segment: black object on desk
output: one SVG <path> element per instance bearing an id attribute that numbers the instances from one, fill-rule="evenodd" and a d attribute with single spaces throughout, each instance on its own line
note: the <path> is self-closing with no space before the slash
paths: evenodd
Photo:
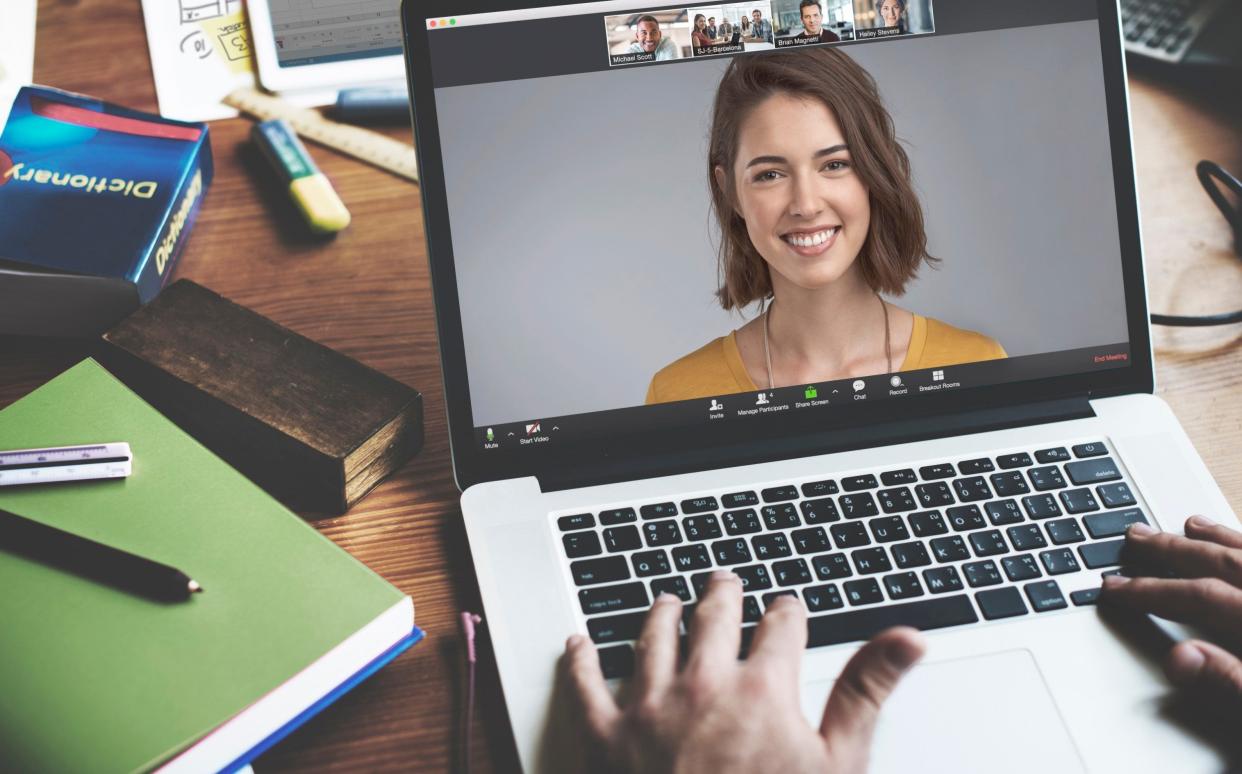
<path id="1" fill-rule="evenodd" d="M 0 550 L 35 560 L 101 583 L 156 601 L 167 602 L 186 601 L 193 593 L 203 591 L 201 586 L 177 569 L 45 524 L 0 509 Z"/>
<path id="2" fill-rule="evenodd" d="M 1219 66 L 1242 67 L 1242 48 L 1237 44 L 1242 35 L 1242 5 L 1232 0 L 1120 0 L 1126 51 L 1131 54 L 1168 63 Z"/>

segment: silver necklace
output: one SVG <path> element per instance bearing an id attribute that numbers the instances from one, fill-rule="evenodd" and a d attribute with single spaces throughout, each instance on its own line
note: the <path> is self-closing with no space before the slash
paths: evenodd
<path id="1" fill-rule="evenodd" d="M 764 348 L 769 390 L 774 389 L 774 384 L 772 362 L 770 352 L 770 346 L 768 324 L 768 319 L 772 303 L 769 303 L 764 311 L 762 321 L 764 340 Z M 875 297 L 880 301 L 884 317 L 884 334 L 885 352 L 887 364 L 887 373 L 893 373 L 893 363 L 892 359 L 889 312 L 887 304 L 877 292 Z"/>

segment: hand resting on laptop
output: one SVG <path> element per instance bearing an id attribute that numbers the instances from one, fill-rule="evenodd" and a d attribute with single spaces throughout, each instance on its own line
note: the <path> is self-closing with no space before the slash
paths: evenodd
<path id="1" fill-rule="evenodd" d="M 570 637 L 562 664 L 580 704 L 582 722 L 608 765 L 624 771 L 797 772 L 860 772 L 866 769 L 878 711 L 904 673 L 924 654 L 922 636 L 912 628 L 896 628 L 880 633 L 848 662 L 829 697 L 819 729 L 812 729 L 801 714 L 798 673 L 807 638 L 806 607 L 795 597 L 777 599 L 762 618 L 745 661 L 738 661 L 742 612 L 742 588 L 738 576 L 729 571 L 717 571 L 692 619 L 687 657 L 678 670 L 678 626 L 682 613 L 681 600 L 667 593 L 656 598 L 636 646 L 636 672 L 620 706 L 606 686 L 594 644 L 582 634 Z"/>
<path id="2" fill-rule="evenodd" d="M 1099 603 L 1123 607 L 1197 627 L 1221 644 L 1195 639 L 1178 642 L 1166 655 L 1165 668 L 1170 680 L 1186 690 L 1235 703 L 1242 702 L 1242 662 L 1235 654 L 1242 645 L 1242 533 L 1214 523 L 1201 517 L 1190 517 L 1185 523 L 1185 537 L 1154 531 L 1145 524 L 1133 524 L 1128 531 L 1122 557 L 1127 566 L 1134 565 L 1147 571 L 1166 572 L 1177 577 L 1127 577 L 1116 575 L 1105 578 Z"/>

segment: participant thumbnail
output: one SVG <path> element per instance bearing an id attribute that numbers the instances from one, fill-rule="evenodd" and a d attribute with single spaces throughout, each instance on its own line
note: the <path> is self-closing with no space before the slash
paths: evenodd
<path id="1" fill-rule="evenodd" d="M 757 3 L 737 3 L 689 8 L 687 12 L 690 22 L 691 49 L 694 56 L 700 56 L 769 49 L 774 48 L 774 25 L 769 17 L 770 7 L 768 2 Z"/>
<path id="2" fill-rule="evenodd" d="M 605 16 L 610 65 L 618 65 L 688 58 L 691 54 L 690 26 L 685 9 L 666 10 Z"/>
<path id="3" fill-rule="evenodd" d="M 863 40 L 900 35 L 929 33 L 934 31 L 934 26 L 931 0 L 853 0 L 856 31 L 856 39 Z"/>
<path id="4" fill-rule="evenodd" d="M 854 40 L 854 0 L 775 0 L 772 4 L 773 22 L 775 29 L 775 44 L 777 48 L 799 45 L 847 41 Z"/>

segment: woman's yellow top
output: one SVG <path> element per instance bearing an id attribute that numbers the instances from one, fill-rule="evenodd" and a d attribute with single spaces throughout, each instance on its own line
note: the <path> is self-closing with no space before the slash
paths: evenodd
<path id="1" fill-rule="evenodd" d="M 647 392 L 646 403 L 651 404 L 758 391 L 746 370 L 736 343 L 735 331 L 726 336 L 718 338 L 660 370 L 653 378 Z M 1005 358 L 1007 353 L 997 341 L 977 332 L 960 329 L 935 319 L 914 314 L 914 323 L 906 356 L 899 369 L 905 371 L 944 367 L 959 364 Z"/>

